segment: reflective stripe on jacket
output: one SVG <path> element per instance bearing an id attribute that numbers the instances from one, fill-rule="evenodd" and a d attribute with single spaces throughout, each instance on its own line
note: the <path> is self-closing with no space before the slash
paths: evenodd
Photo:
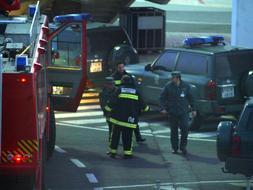
<path id="1" fill-rule="evenodd" d="M 144 102 L 141 96 L 137 90 L 131 85 L 125 85 L 120 87 L 119 87 L 115 94 L 114 95 L 109 101 L 107 106 L 106 109 L 111 110 L 111 113 L 110 122 L 123 127 L 136 128 L 138 122 L 140 111 L 141 110 L 146 110 L 146 112 L 149 108 Z"/>

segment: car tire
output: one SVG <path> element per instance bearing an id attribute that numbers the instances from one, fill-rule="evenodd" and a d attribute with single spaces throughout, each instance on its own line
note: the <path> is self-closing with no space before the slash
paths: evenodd
<path id="1" fill-rule="evenodd" d="M 193 113 L 191 111 L 189 114 L 189 123 L 188 121 L 189 126 L 189 130 L 192 131 L 199 130 L 202 124 L 202 118 L 197 111 L 197 115 L 195 117 L 191 114 Z"/>
<path id="2" fill-rule="evenodd" d="M 230 153 L 232 140 L 233 126 L 233 122 L 231 121 L 223 121 L 219 123 L 217 133 L 218 131 L 217 136 L 216 144 L 217 152 L 217 157 L 218 157 L 220 161 L 226 161 L 226 160 Z"/>

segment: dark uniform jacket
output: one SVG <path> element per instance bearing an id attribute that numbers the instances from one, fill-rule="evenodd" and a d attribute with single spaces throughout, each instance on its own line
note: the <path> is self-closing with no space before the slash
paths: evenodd
<path id="1" fill-rule="evenodd" d="M 106 106 L 106 110 L 111 111 L 111 118 L 108 120 L 112 123 L 119 126 L 132 128 L 136 128 L 136 127 L 138 123 L 140 108 L 142 111 L 148 111 L 149 107 L 145 104 L 141 96 L 137 90 L 132 86 L 134 85 L 123 85 L 119 87 L 114 95 L 109 101 L 108 105 Z"/>
<path id="2" fill-rule="evenodd" d="M 193 98 L 190 91 L 190 86 L 186 83 L 182 81 L 181 81 L 179 86 L 178 86 L 172 82 L 167 83 L 164 88 L 161 94 L 160 99 L 160 103 L 162 108 L 166 110 L 169 114 L 178 115 L 184 114 L 189 112 L 189 105 L 193 110 Z"/>
<path id="3" fill-rule="evenodd" d="M 108 102 L 115 92 L 116 92 L 117 88 L 118 87 L 115 87 L 111 89 L 107 87 L 103 87 L 102 91 L 99 94 L 99 98 L 100 106 L 104 114 L 104 116 L 108 117 L 110 116 L 110 112 L 108 112 L 105 108 Z"/>
<path id="4" fill-rule="evenodd" d="M 114 81 L 116 86 L 120 86 L 121 84 L 121 80 L 124 75 L 127 75 L 131 77 L 132 79 L 132 76 L 128 73 L 125 71 L 122 73 L 121 73 L 117 71 L 116 71 L 110 76 L 113 77 Z"/>

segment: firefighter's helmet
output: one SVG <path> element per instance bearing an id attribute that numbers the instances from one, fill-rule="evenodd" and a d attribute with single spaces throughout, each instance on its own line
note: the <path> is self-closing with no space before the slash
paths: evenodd
<path id="1" fill-rule="evenodd" d="M 125 85 L 127 84 L 128 85 L 133 85 L 134 83 L 132 78 L 128 75 L 123 75 L 122 80 L 121 78 L 121 83 Z"/>

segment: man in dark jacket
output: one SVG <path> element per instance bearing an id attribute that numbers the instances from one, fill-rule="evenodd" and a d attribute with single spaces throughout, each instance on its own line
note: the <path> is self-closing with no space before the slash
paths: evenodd
<path id="1" fill-rule="evenodd" d="M 164 88 L 161 94 L 160 99 L 161 106 L 162 108 L 161 113 L 164 114 L 168 114 L 169 116 L 170 125 L 171 129 L 171 142 L 173 151 L 176 155 L 179 147 L 180 149 L 184 155 L 187 154 L 186 146 L 187 144 L 188 130 L 189 126 L 188 122 L 189 118 L 189 110 L 194 108 L 193 107 L 193 98 L 190 91 L 190 87 L 188 84 L 181 80 L 181 73 L 178 71 L 173 71 L 172 74 L 172 78 L 171 82 L 167 83 Z M 178 134 L 178 128 L 180 128 L 181 132 L 180 147 L 178 142 L 179 141 Z M 196 113 L 194 110 L 193 114 L 196 115 Z"/>
<path id="2" fill-rule="evenodd" d="M 131 158 L 133 154 L 132 151 L 132 138 L 133 130 L 137 127 L 139 116 L 140 110 L 147 111 L 150 109 L 143 101 L 141 96 L 136 89 L 131 77 L 127 75 L 124 75 L 121 80 L 122 84 L 117 90 L 113 97 L 109 101 L 106 109 L 111 112 L 111 116 L 109 120 L 113 124 L 112 133 L 112 138 L 110 146 L 111 150 L 110 155 L 114 158 L 117 153 L 117 149 L 121 134 L 122 134 L 122 138 L 124 153 L 124 158 Z"/>
<path id="3" fill-rule="evenodd" d="M 130 74 L 125 71 L 125 67 L 124 63 L 118 62 L 120 63 L 117 63 L 116 67 L 116 71 L 110 76 L 113 77 L 115 83 L 115 87 L 116 85 L 117 87 L 121 85 L 121 80 L 123 76 L 124 75 L 128 75 L 133 81 L 134 83 L 134 80 Z M 142 138 L 139 127 L 139 126 L 138 124 L 134 131 L 136 139 L 136 142 L 143 142 L 147 140 L 144 138 Z M 135 86 L 135 83 L 134 84 Z"/>

